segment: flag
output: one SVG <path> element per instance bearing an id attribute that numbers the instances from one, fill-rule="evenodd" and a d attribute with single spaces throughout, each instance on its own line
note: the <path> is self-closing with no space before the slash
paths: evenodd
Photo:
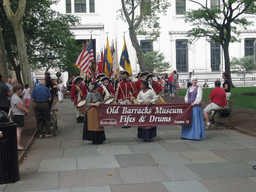
<path id="1" fill-rule="evenodd" d="M 128 71 L 130 75 L 132 75 L 132 71 L 131 64 L 130 62 L 127 48 L 125 38 L 124 39 L 124 44 L 120 60 L 120 65 L 124 70 Z"/>
<path id="2" fill-rule="evenodd" d="M 94 62 L 94 55 L 92 45 L 92 41 L 91 38 L 88 46 L 86 47 L 88 48 L 84 48 L 78 57 L 76 61 L 75 66 L 76 66 L 88 76 L 92 76 L 92 67 L 91 62 Z"/>
<path id="3" fill-rule="evenodd" d="M 96 68 L 96 74 L 99 74 L 103 73 L 103 63 L 104 59 L 103 52 L 102 50 L 101 52 L 98 56 Z"/>
<path id="4" fill-rule="evenodd" d="M 115 44 L 116 49 L 115 49 L 113 44 L 113 70 L 114 78 L 117 79 L 119 74 L 119 68 L 118 61 L 117 46 L 117 40 L 115 43 Z"/>
<path id="5" fill-rule="evenodd" d="M 104 73 L 109 77 L 111 77 L 111 67 L 113 60 L 109 45 L 108 38 L 107 39 L 107 48 L 105 49 L 104 58 Z"/>

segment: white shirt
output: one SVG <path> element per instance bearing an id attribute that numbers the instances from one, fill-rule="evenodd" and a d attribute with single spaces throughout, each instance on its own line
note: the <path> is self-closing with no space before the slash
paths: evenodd
<path id="1" fill-rule="evenodd" d="M 139 105 L 140 104 L 143 102 L 152 102 L 150 103 L 154 104 L 159 100 L 159 96 L 157 95 L 156 94 L 154 90 L 150 89 L 148 91 L 144 93 L 143 90 L 140 91 L 137 97 L 137 101 Z"/>
<path id="2" fill-rule="evenodd" d="M 197 92 L 196 100 L 193 102 L 196 104 L 200 104 L 201 100 L 202 102 L 203 91 L 201 87 L 198 87 Z M 191 88 L 190 86 L 187 90 L 186 94 L 184 100 L 185 98 L 185 102 L 189 101 L 188 100 L 188 94 L 191 92 L 195 91 L 193 90 L 191 91 L 190 87 Z"/>
<path id="3" fill-rule="evenodd" d="M 24 98 L 25 99 L 31 99 L 31 94 L 30 96 L 31 91 L 30 88 L 25 89 L 23 90 Z"/>

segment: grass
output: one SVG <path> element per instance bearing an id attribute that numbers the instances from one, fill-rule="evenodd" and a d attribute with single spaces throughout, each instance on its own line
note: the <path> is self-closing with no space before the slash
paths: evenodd
<path id="1" fill-rule="evenodd" d="M 235 99 L 235 103 L 234 105 L 239 108 L 248 109 L 250 109 L 256 111 L 256 96 L 240 95 L 243 93 L 256 93 L 256 87 L 237 87 L 231 89 L 231 94 L 232 94 L 230 99 Z M 203 88 L 203 100 L 209 101 L 209 97 L 210 93 L 213 88 Z M 179 96 L 185 96 L 186 92 L 186 89 L 179 89 Z"/>

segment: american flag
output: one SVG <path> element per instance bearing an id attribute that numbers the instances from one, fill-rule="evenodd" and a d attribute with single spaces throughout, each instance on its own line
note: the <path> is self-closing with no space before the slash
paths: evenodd
<path id="1" fill-rule="evenodd" d="M 77 59 L 76 64 L 76 66 L 88 76 L 91 77 L 92 75 L 92 69 L 91 62 L 94 62 L 94 55 L 92 45 L 92 41 L 90 40 L 89 44 L 86 49 L 84 47 L 83 51 L 82 51 Z"/>

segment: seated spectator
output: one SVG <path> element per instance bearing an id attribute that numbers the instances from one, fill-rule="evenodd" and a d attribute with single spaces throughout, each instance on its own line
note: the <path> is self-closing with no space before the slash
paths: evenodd
<path id="1" fill-rule="evenodd" d="M 225 90 L 219 86 L 221 85 L 220 81 L 216 81 L 215 84 L 215 89 L 212 90 L 209 96 L 210 100 L 210 104 L 206 106 L 206 107 L 203 111 L 204 117 L 206 121 L 207 124 L 205 129 L 209 129 L 210 125 L 209 117 L 208 113 L 209 113 L 214 110 L 219 110 L 223 109 L 223 107 L 227 105 L 226 96 Z"/>

